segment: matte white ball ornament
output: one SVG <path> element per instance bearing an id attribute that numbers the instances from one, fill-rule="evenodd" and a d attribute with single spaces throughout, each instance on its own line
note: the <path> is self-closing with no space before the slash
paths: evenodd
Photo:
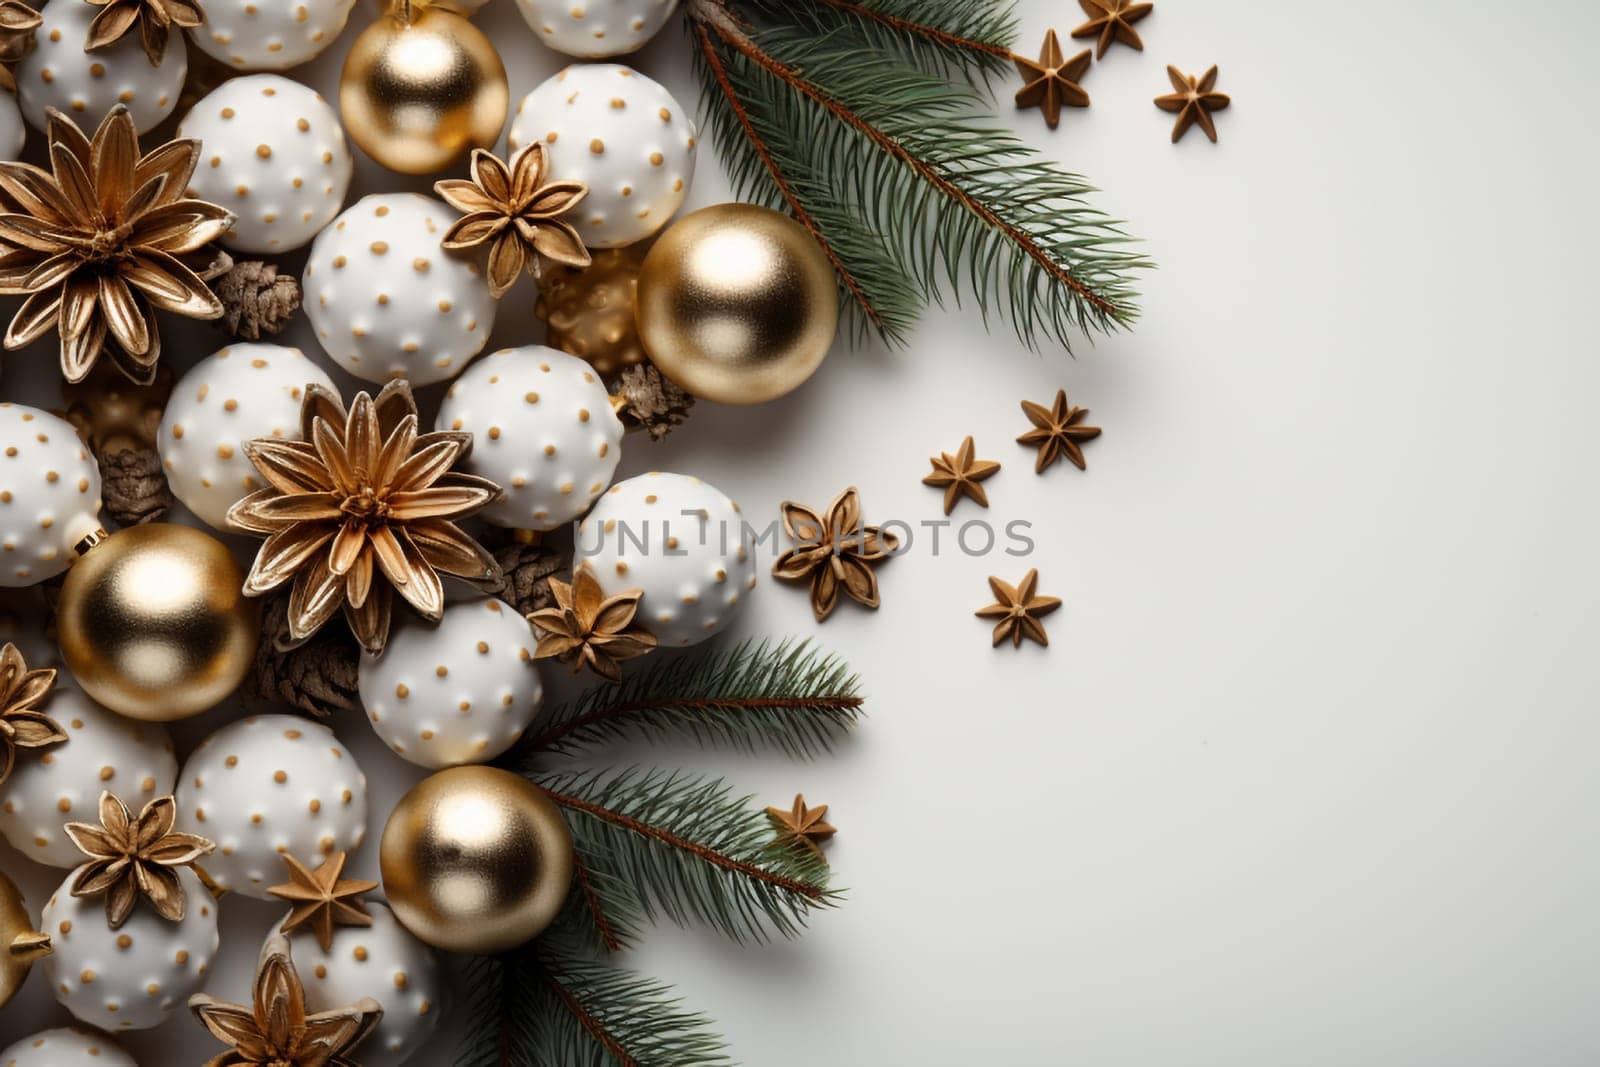
<path id="1" fill-rule="evenodd" d="M 313 383 L 338 393 L 329 375 L 297 348 L 266 344 L 238 344 L 222 349 L 197 363 L 176 383 L 158 431 L 157 445 L 172 493 L 202 520 L 217 530 L 227 531 L 226 513 L 233 504 L 264 484 L 243 450 L 244 443 L 257 438 L 299 439 L 301 402 L 307 385 Z"/>
<path id="2" fill-rule="evenodd" d="M 662 85 L 620 64 L 574 64 L 557 73 L 529 93 L 518 106 L 507 139 L 512 152 L 538 139 L 546 143 L 550 180 L 576 180 L 588 184 L 589 192 L 568 217 L 588 247 L 607 248 L 629 245 L 656 233 L 684 203 L 694 172 L 697 140 L 695 127 L 687 111 Z"/>
<path id="3" fill-rule="evenodd" d="M 35 48 L 14 68 L 24 115 L 38 129 L 45 130 L 48 108 L 55 108 L 91 131 L 116 103 L 125 103 L 139 133 L 146 133 L 170 115 L 177 106 L 188 67 L 186 42 L 182 32 L 171 33 L 159 65 L 151 65 L 136 31 L 107 48 L 88 54 L 84 49 L 90 25 L 101 7 L 79 0 L 53 0 L 41 9 L 42 22 L 35 32 Z"/>
<path id="4" fill-rule="evenodd" d="M 177 829 L 209 838 L 218 847 L 202 861 L 207 873 L 219 886 L 256 899 L 271 899 L 267 887 L 284 882 L 281 855 L 285 851 L 315 867 L 319 857 L 335 850 L 354 852 L 365 838 L 367 815 L 366 779 L 352 756 L 327 727 L 296 716 L 271 714 L 249 717 L 218 730 L 196 748 L 181 772 L 177 794 Z"/>
<path id="5" fill-rule="evenodd" d="M 284 70 L 309 61 L 331 45 L 345 27 L 356 0 L 204 0 L 205 24 L 191 31 L 194 45 L 237 71 Z"/>
<path id="6" fill-rule="evenodd" d="M 730 623 L 757 583 L 751 545 L 754 535 L 732 498 L 697 478 L 653 471 L 613 485 L 575 529 L 575 566 L 588 562 L 607 597 L 635 588 L 642 592 L 636 619 L 666 647 L 693 645 L 714 635 Z"/>
<path id="7" fill-rule="evenodd" d="M 440 201 L 414 193 L 370 195 L 346 210 L 314 241 L 304 275 L 304 306 L 324 349 L 344 368 L 361 379 L 382 383 L 402 376 L 418 387 L 456 375 L 484 347 L 494 323 L 497 305 L 477 264 L 445 254 L 439 243 L 458 215 Z"/>
<path id="8" fill-rule="evenodd" d="M 588 59 L 618 56 L 638 50 L 660 31 L 677 6 L 676 0 L 517 0 L 520 11 L 541 42 L 560 53 Z"/>
<path id="9" fill-rule="evenodd" d="M 43 1031 L 26 1037 L 0 1052 L 0 1064 L 4 1067 L 138 1067 L 137 1062 L 105 1034 L 71 1027 L 64 1027 Z"/>
<path id="10" fill-rule="evenodd" d="M 101 482 L 97 464 L 71 424 L 46 412 L 19 404 L 0 402 L 0 586 L 15 587 L 34 585 L 64 572 L 73 560 L 76 544 L 100 528 Z"/>
<path id="11" fill-rule="evenodd" d="M 624 429 L 613 409 L 605 385 L 588 362 L 541 344 L 498 351 L 478 361 L 450 386 L 435 422 L 435 430 L 464 430 L 474 434 L 474 450 L 462 467 L 469 472 L 489 479 L 504 488 L 504 496 L 482 512 L 485 520 L 504 527 L 546 531 L 556 529 L 583 514 L 610 483 L 619 460 Z"/>
<path id="12" fill-rule="evenodd" d="M 339 118 L 318 92 L 278 75 L 262 74 L 228 80 L 199 101 L 180 122 L 176 136 L 202 141 L 201 164 L 189 182 L 198 198 L 228 208 L 237 219 L 220 243 L 242 252 L 279 253 L 305 246 L 340 212 L 352 178 L 353 162 Z"/>
<path id="13" fill-rule="evenodd" d="M 5 161 L 14 161 L 20 158 L 26 139 L 26 126 L 17 97 L 13 93 L 0 91 L 0 150 Z"/>

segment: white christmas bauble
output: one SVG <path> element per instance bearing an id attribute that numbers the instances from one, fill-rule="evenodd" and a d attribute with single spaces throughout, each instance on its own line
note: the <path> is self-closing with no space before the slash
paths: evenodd
<path id="1" fill-rule="evenodd" d="M 729 623 L 757 583 L 751 545 L 753 533 L 734 501 L 699 478 L 653 471 L 616 484 L 576 526 L 576 564 L 589 563 L 607 597 L 635 588 L 642 592 L 637 619 L 665 647 L 692 645 L 715 634 Z"/>
<path id="2" fill-rule="evenodd" d="M 44 970 L 58 1000 L 79 1020 L 107 1031 L 146 1029 L 162 1024 L 205 984 L 205 977 L 219 945 L 217 903 L 192 869 L 177 868 L 185 899 L 184 917 L 176 923 L 165 920 L 144 900 L 139 901 L 120 930 L 109 929 L 104 895 L 76 898 L 70 892 L 76 873 L 71 874 L 41 910 L 41 930 L 51 936 L 52 952 L 43 959 Z"/>
<path id="3" fill-rule="evenodd" d="M 284 70 L 309 61 L 333 43 L 345 26 L 356 0 L 204 0 L 205 24 L 190 31 L 196 46 L 236 70 Z"/>
<path id="4" fill-rule="evenodd" d="M 72 561 L 77 543 L 100 528 L 101 483 L 97 464 L 69 422 L 41 410 L 8 402 L 0 402 L 0 586 L 16 587 L 33 585 L 64 572 Z"/>
<path id="5" fill-rule="evenodd" d="M 622 55 L 638 50 L 660 30 L 677 6 L 677 0 L 516 0 L 523 16 L 542 42 L 554 50 L 576 57 L 590 59 Z"/>
<path id="6" fill-rule="evenodd" d="M 74 1028 L 65 1027 L 43 1031 L 22 1039 L 0 1052 L 0 1067 L 138 1067 L 136 1061 L 105 1034 Z"/>
<path id="7" fill-rule="evenodd" d="M 218 730 L 197 747 L 182 770 L 177 791 L 178 829 L 210 839 L 218 846 L 201 864 L 219 886 L 256 899 L 272 899 L 266 889 L 289 880 L 280 854 L 287 852 L 313 867 L 330 851 L 354 852 L 364 839 L 367 822 L 366 778 L 350 753 L 327 727 L 296 716 L 273 714 L 248 717 Z"/>
<path id="8" fill-rule="evenodd" d="M 588 184 L 589 194 L 567 215 L 587 246 L 601 249 L 629 245 L 657 232 L 683 204 L 695 171 L 696 129 L 686 109 L 662 86 L 628 67 L 616 64 L 573 64 L 542 83 L 519 102 L 507 140 L 513 151 L 537 140 L 545 142 L 551 180 L 577 180 Z"/>
<path id="9" fill-rule="evenodd" d="M 447 255 L 439 243 L 458 215 L 441 202 L 415 193 L 370 195 L 348 209 L 314 241 L 304 275 L 304 305 L 322 345 L 339 364 L 358 377 L 378 383 L 403 376 L 419 387 L 454 376 L 484 347 L 493 326 L 497 306 L 477 263 Z"/>
<path id="10" fill-rule="evenodd" d="M 434 427 L 438 430 L 465 430 L 474 434 L 474 449 L 462 468 L 499 484 L 506 494 L 482 513 L 484 519 L 499 526 L 544 531 L 555 529 L 582 515 L 610 483 L 620 457 L 623 426 L 612 409 L 606 388 L 588 362 L 546 346 L 534 345 L 499 351 L 478 361 L 450 386 Z"/>
<path id="11" fill-rule="evenodd" d="M 0 91 L 0 148 L 4 161 L 15 161 L 20 157 L 26 138 L 26 127 L 17 97 L 12 93 Z"/>
<path id="12" fill-rule="evenodd" d="M 171 33 L 160 64 L 152 67 L 135 30 L 104 50 L 88 54 L 84 49 L 91 23 L 101 7 L 76 0 L 53 0 L 41 9 L 42 22 L 35 32 L 36 48 L 15 66 L 24 115 L 38 129 L 46 129 L 48 108 L 57 108 L 90 134 L 115 104 L 124 103 L 141 135 L 155 127 L 176 108 L 188 68 L 184 34 Z"/>
<path id="13" fill-rule="evenodd" d="M 308 1012 L 318 1012 L 345 1007 L 369 996 L 383 1007 L 383 1018 L 357 1050 L 362 1067 L 395 1067 L 410 1060 L 437 1028 L 446 978 L 433 951 L 406 930 L 385 904 L 369 901 L 364 904 L 372 919 L 371 927 L 336 926 L 330 951 L 324 952 L 311 931 L 303 927 L 290 936 L 291 955 L 305 991 Z"/>
<path id="14" fill-rule="evenodd" d="M 358 671 L 359 696 L 376 733 L 396 753 L 411 762 L 433 769 L 492 760 L 516 742 L 542 704 L 542 684 L 531 656 L 538 640 L 527 620 L 497 599 L 478 598 L 448 604 L 439 623 L 433 626 L 410 614 L 398 620 L 384 652 L 378 657 L 362 657 Z"/>
<path id="15" fill-rule="evenodd" d="M 69 740 L 37 750 L 21 749 L 12 773 L 0 786 L 0 831 L 23 856 L 53 867 L 75 867 L 85 858 L 62 829 L 67 822 L 98 821 L 98 802 L 102 791 L 112 791 L 136 812 L 153 799 L 172 793 L 178 768 L 171 737 L 161 725 L 126 719 L 98 705 L 71 685 L 70 677 L 63 673 L 42 709 L 66 734 Z"/>
<path id="16" fill-rule="evenodd" d="M 338 392 L 329 375 L 294 347 L 245 343 L 224 348 L 194 365 L 177 383 L 166 408 L 156 442 L 172 493 L 187 507 L 215 529 L 227 531 L 226 512 L 235 502 L 264 484 L 242 448 L 245 442 L 258 438 L 299 439 L 301 403 L 307 384 L 314 383 Z"/>
<path id="17" fill-rule="evenodd" d="M 284 252 L 307 245 L 339 212 L 352 179 L 353 163 L 339 118 L 315 90 L 278 75 L 262 74 L 228 80 L 199 101 L 179 125 L 176 136 L 202 141 L 201 164 L 189 183 L 197 197 L 233 211 L 237 220 L 221 241 L 229 248 L 251 253 Z"/>
<path id="18" fill-rule="evenodd" d="M 473 15 L 487 4 L 490 0 L 435 0 L 436 5 L 468 17 Z"/>

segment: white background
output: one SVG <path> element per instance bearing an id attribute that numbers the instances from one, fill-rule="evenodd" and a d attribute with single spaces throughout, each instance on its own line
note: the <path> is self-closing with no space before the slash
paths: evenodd
<path id="1" fill-rule="evenodd" d="M 702 475 L 765 517 L 786 497 L 821 505 L 846 484 L 859 485 L 871 521 L 936 519 L 940 497 L 919 484 L 928 456 L 975 434 L 980 455 L 1002 461 L 987 519 L 1032 521 L 1039 547 L 1028 561 L 915 552 L 882 568 L 883 610 L 842 609 L 819 629 L 801 591 L 766 582 L 738 628 L 742 633 L 815 635 L 862 673 L 872 716 L 843 752 L 810 766 L 670 749 L 618 757 L 723 772 L 770 804 L 803 790 L 842 829 L 829 855 L 850 898 L 796 943 L 738 950 L 705 931 L 660 930 L 625 963 L 672 981 L 751 1064 L 1415 1065 L 1590 1064 L 1600 1061 L 1596 742 L 1595 436 L 1593 50 L 1600 13 L 1574 0 L 1491 6 L 1430 0 L 1380 5 L 1164 0 L 1141 26 L 1146 53 L 1117 48 L 1085 78 L 1094 103 L 1052 132 L 1001 94 L 1000 117 L 1108 191 L 1098 201 L 1130 222 L 1162 269 L 1146 278 L 1145 318 L 1134 334 L 1035 356 L 970 313 L 930 314 L 905 352 L 837 350 L 808 387 L 762 410 L 700 408 L 687 428 L 662 446 L 629 440 L 623 474 L 658 467 Z M 1062 466 L 1035 477 L 1017 401 L 1047 401 L 1061 385 L 1104 427 L 1084 474 Z M 1051 648 L 989 649 L 985 575 L 1017 579 L 1029 565 L 1067 606 L 1050 619 Z M 1171 120 L 1152 106 L 1170 61 L 1196 73 L 1214 61 L 1236 106 L 1218 117 L 1222 143 L 1167 143 Z M 562 63 L 533 42 L 508 0 L 495 0 L 480 19 L 502 46 L 516 99 Z M 239 996 L 273 907 L 228 900 L 216 994 Z M 418 776 L 352 720 L 338 726 L 369 772 L 379 814 Z M 147 1066 L 199 1062 L 216 1047 L 186 1020 L 129 1041 Z M 5 397 L 53 404 L 53 349 L 9 356 Z M 676 24 L 636 61 L 686 101 L 698 98 Z M 0 1045 L 60 1015 L 38 978 L 0 1021 Z M 1074 4 L 1023 0 L 1021 50 L 1080 21 Z M 525 289 L 503 307 L 496 342 L 537 339 Z M 330 96 L 353 30 L 304 75 Z M 718 165 L 704 151 L 692 204 L 726 199 Z M 0 850 L 37 902 L 59 879 Z M 173 361 L 184 367 L 216 342 L 179 330 Z M 412 187 L 364 163 L 357 191 Z M 181 730 L 188 743 L 231 711 Z M 448 1062 L 444 1039 L 422 1061 Z"/>

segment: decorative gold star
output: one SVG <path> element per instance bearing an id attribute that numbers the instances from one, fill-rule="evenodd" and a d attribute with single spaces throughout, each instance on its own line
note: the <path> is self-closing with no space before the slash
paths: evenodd
<path id="1" fill-rule="evenodd" d="M 1211 142 L 1217 143 L 1218 137 L 1211 113 L 1228 107 L 1231 101 L 1228 95 L 1214 91 L 1218 76 L 1218 67 L 1214 64 L 1200 79 L 1184 74 L 1169 64 L 1167 72 L 1176 92 L 1155 98 L 1154 104 L 1163 110 L 1178 115 L 1172 135 L 1172 142 L 1177 143 L 1192 126 L 1199 125 Z"/>
<path id="2" fill-rule="evenodd" d="M 1059 598 L 1036 596 L 1038 574 L 1036 569 L 1031 569 L 1018 586 L 1014 587 L 995 577 L 989 577 L 988 582 L 997 602 L 980 609 L 975 613 L 979 618 L 998 619 L 993 631 L 993 644 L 996 648 L 1009 637 L 1015 647 L 1020 647 L 1024 635 L 1042 646 L 1048 646 L 1048 637 L 1043 626 L 1037 619 L 1058 609 L 1062 602 Z"/>
<path id="3" fill-rule="evenodd" d="M 1088 107 L 1091 99 L 1078 83 L 1091 64 L 1092 51 L 1087 49 L 1065 61 L 1056 32 L 1052 29 L 1047 33 L 1037 62 L 1017 54 L 1012 55 L 1013 64 L 1025 80 L 1025 85 L 1014 95 L 1018 108 L 1040 107 L 1048 126 L 1052 129 L 1057 127 L 1062 106 Z"/>
<path id="4" fill-rule="evenodd" d="M 1041 473 L 1064 454 L 1080 470 L 1086 470 L 1086 462 L 1079 442 L 1090 440 L 1099 436 L 1102 432 L 1100 428 L 1081 424 L 1088 413 L 1087 409 L 1069 406 L 1065 390 L 1059 390 L 1050 409 L 1028 401 L 1021 402 L 1022 409 L 1034 427 L 1017 438 L 1018 443 L 1038 446 L 1036 473 Z"/>
<path id="5" fill-rule="evenodd" d="M 1000 470 L 1000 463 L 975 459 L 974 438 L 969 435 L 963 441 L 956 454 L 944 453 L 930 459 L 934 471 L 922 479 L 923 484 L 944 489 L 944 513 L 950 515 L 963 494 L 983 507 L 989 507 L 986 492 L 980 483 Z"/>
<path id="6" fill-rule="evenodd" d="M 330 951 L 335 929 L 338 925 L 369 927 L 373 922 L 360 897 L 378 887 L 376 882 L 342 879 L 341 875 L 347 859 L 346 852 L 332 852 L 314 872 L 289 853 L 284 853 L 282 857 L 290 872 L 291 882 L 269 887 L 267 892 L 273 896 L 293 903 L 293 909 L 280 928 L 281 933 L 288 934 L 302 927 L 310 927 L 324 953 Z"/>
<path id="7" fill-rule="evenodd" d="M 797 794 L 790 810 L 773 807 L 766 808 L 766 814 L 777 833 L 776 844 L 803 847 L 821 856 L 821 843 L 833 837 L 837 831 L 835 827 L 824 821 L 828 810 L 827 804 L 812 808 L 806 805 L 803 795 Z"/>
<path id="8" fill-rule="evenodd" d="M 1073 39 L 1097 37 L 1096 58 L 1103 58 L 1113 42 L 1119 41 L 1138 51 L 1143 51 L 1142 39 L 1132 25 L 1151 13 L 1154 5 L 1150 3 L 1133 3 L 1128 0 L 1079 0 L 1079 5 L 1090 19 L 1070 32 Z"/>

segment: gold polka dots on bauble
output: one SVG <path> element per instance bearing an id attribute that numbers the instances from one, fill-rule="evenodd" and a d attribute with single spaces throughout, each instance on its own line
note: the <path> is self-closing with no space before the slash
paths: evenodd
<path id="1" fill-rule="evenodd" d="M 106 1034 L 70 1027 L 62 1027 L 33 1034 L 0 1051 L 0 1067 L 138 1067 L 137 1062 Z"/>
<path id="2" fill-rule="evenodd" d="M 677 0 L 517 0 L 521 13 L 540 41 L 550 48 L 574 57 L 592 59 L 622 55 L 638 50 L 660 30 L 677 6 Z"/>
<path id="3" fill-rule="evenodd" d="M 345 26 L 356 0 L 204 0 L 205 24 L 191 32 L 195 46 L 237 71 L 282 71 L 309 61 L 331 45 Z"/>
<path id="4" fill-rule="evenodd" d="M 42 410 L 8 402 L 0 404 L 0 587 L 22 587 L 36 584 L 64 572 L 73 559 L 77 543 L 100 527 L 100 480 L 98 467 L 71 424 Z"/>
<path id="5" fill-rule="evenodd" d="M 129 34 L 108 48 L 90 54 L 83 49 L 91 23 L 101 8 L 87 2 L 50 2 L 41 9 L 42 22 L 35 32 L 35 49 L 17 64 L 15 70 L 23 113 L 35 128 L 45 129 L 48 108 L 56 108 L 91 130 L 116 103 L 125 103 L 139 133 L 144 134 L 156 126 L 176 109 L 188 67 L 185 34 L 173 31 L 159 65 L 152 66 L 136 33 Z"/>

